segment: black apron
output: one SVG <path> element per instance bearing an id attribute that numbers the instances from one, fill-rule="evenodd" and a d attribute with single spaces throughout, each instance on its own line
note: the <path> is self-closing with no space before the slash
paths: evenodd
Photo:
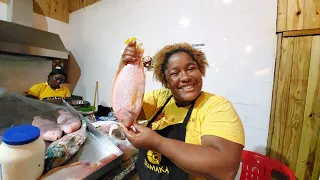
<path id="1" fill-rule="evenodd" d="M 150 150 L 143 149 L 139 149 L 138 159 L 136 163 L 136 167 L 138 175 L 141 180 L 159 180 L 157 179 L 166 180 L 182 180 L 189 179 L 189 175 L 178 167 L 166 157 L 157 152 Z M 183 123 L 168 126 L 161 130 L 155 130 L 158 134 L 164 137 L 181 141 L 185 142 L 186 132 L 186 127 L 191 115 L 197 97 L 192 103 L 184 119 Z M 172 98 L 172 94 L 166 101 L 164 105 L 161 108 L 155 115 L 148 124 L 147 127 L 157 118 L 163 110 L 165 106 L 170 100 Z"/>

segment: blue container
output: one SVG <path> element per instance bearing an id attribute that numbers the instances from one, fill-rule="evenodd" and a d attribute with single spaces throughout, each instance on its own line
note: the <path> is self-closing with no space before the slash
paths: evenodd
<path id="1" fill-rule="evenodd" d="M 35 141 L 36 140 L 40 137 L 40 129 L 37 127 L 30 125 L 17 125 L 19 126 L 14 126 L 8 129 L 3 133 L 2 140 L 5 144 L 11 145 L 15 146 L 28 144 Z"/>

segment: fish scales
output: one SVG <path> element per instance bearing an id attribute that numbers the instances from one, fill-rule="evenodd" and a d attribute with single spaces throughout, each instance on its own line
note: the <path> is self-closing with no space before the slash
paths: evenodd
<path id="1" fill-rule="evenodd" d="M 63 165 L 78 151 L 85 141 L 87 137 L 87 133 L 86 129 L 87 125 L 84 119 L 82 121 L 82 125 L 80 129 L 72 133 L 68 134 L 64 136 L 60 139 L 51 143 L 46 151 L 45 160 L 45 171 L 47 171 L 56 167 Z"/>
<path id="2" fill-rule="evenodd" d="M 129 128 L 137 118 L 141 110 L 143 103 L 143 99 L 145 88 L 145 77 L 144 68 L 140 59 L 134 62 L 129 63 L 120 68 L 119 72 L 116 77 L 113 88 L 112 107 L 117 119 L 127 127 Z M 141 54 L 141 58 L 143 53 L 143 49 L 138 45 L 137 47 Z"/>

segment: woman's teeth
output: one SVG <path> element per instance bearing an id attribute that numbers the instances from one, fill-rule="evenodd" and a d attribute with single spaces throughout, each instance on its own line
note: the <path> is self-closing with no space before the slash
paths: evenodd
<path id="1" fill-rule="evenodd" d="M 195 86 L 193 85 L 187 85 L 189 86 L 184 86 L 183 85 L 182 90 L 189 90 L 193 88 Z"/>

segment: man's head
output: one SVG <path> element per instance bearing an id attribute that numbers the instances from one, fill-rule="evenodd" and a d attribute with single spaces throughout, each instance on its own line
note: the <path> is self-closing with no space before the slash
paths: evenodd
<path id="1" fill-rule="evenodd" d="M 61 69 L 54 69 L 48 76 L 48 84 L 49 84 L 51 88 L 55 89 L 59 88 L 60 85 L 65 82 L 66 76 L 65 72 Z"/>

